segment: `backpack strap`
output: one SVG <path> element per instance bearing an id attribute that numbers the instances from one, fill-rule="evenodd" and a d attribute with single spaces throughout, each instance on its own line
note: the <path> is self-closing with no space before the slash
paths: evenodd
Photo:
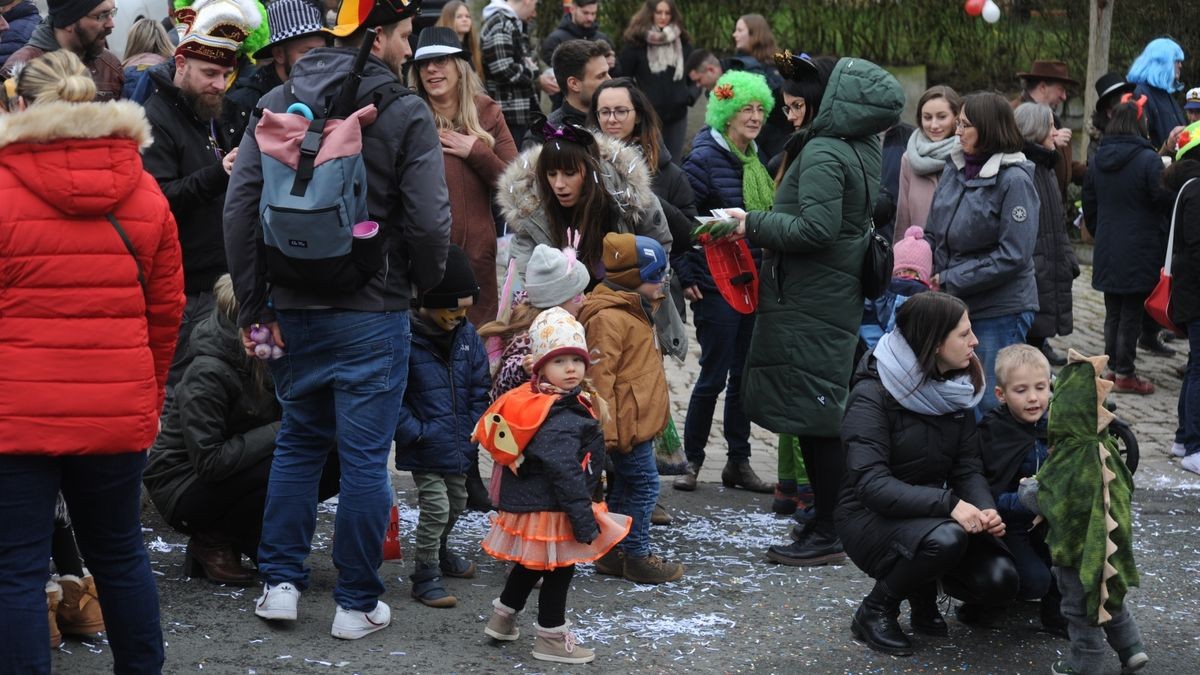
<path id="1" fill-rule="evenodd" d="M 139 284 L 142 288 L 144 297 L 146 296 L 148 302 L 148 291 L 146 279 L 139 259 L 138 259 L 136 250 L 131 241 L 113 214 L 109 213 L 105 216 L 122 240 L 127 250 L 133 258 L 137 269 L 137 275 Z"/>
<path id="2" fill-rule="evenodd" d="M 318 153 L 328 118 L 318 117 L 311 122 L 301 143 L 296 174 L 291 191 L 292 196 L 302 197 L 313 177 L 315 168 L 315 159 Z"/>

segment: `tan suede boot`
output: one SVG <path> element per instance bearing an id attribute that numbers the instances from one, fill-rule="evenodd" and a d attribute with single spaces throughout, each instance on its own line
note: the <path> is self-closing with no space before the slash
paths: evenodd
<path id="1" fill-rule="evenodd" d="M 62 643 L 62 634 L 57 624 L 56 615 L 62 599 L 62 589 L 59 584 L 52 580 L 46 582 L 45 589 L 48 609 L 50 649 L 57 649 Z"/>
<path id="2" fill-rule="evenodd" d="M 532 654 L 535 659 L 553 662 L 571 664 L 582 664 L 589 663 L 594 660 L 595 654 L 592 650 L 576 645 L 574 636 L 569 629 L 571 622 L 567 621 L 561 626 L 553 628 L 546 628 L 536 624 L 537 634 Z"/>
<path id="3" fill-rule="evenodd" d="M 518 612 L 506 606 L 498 598 L 493 600 L 493 613 L 484 631 L 486 635 L 500 641 L 514 641 L 520 638 L 520 630 L 518 624 Z"/>
<path id="4" fill-rule="evenodd" d="M 89 635 L 106 630 L 93 576 L 84 571 L 86 575 L 82 578 L 72 575 L 63 575 L 57 580 L 62 589 L 62 601 L 58 608 L 57 617 L 59 627 L 63 633 L 77 635 Z"/>

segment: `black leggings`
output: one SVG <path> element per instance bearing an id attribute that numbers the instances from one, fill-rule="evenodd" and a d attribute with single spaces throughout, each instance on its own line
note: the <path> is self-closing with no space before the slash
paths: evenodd
<path id="1" fill-rule="evenodd" d="M 521 611 L 539 579 L 543 580 L 538 601 L 538 625 L 544 628 L 555 628 L 565 624 L 565 616 L 567 595 L 576 567 L 571 565 L 548 571 L 533 570 L 516 563 L 509 576 L 500 597 L 501 604 L 516 611 Z"/>
<path id="2" fill-rule="evenodd" d="M 927 534 L 920 543 L 912 560 L 901 558 L 887 575 L 879 580 L 893 597 L 908 598 L 924 585 L 940 579 L 947 594 L 965 602 L 999 606 L 1018 594 L 1019 576 L 1014 562 L 997 546 L 985 540 L 986 534 L 970 536 L 957 523 L 943 523 Z"/>
<path id="3" fill-rule="evenodd" d="M 845 469 L 845 453 L 839 437 L 799 436 L 798 441 L 800 445 L 805 467 L 814 496 L 815 523 L 832 531 L 834 526 L 833 517 Z"/>

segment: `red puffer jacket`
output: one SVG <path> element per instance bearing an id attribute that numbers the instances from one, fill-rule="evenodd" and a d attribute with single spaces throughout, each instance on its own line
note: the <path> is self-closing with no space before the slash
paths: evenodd
<path id="1" fill-rule="evenodd" d="M 126 102 L 73 104 L 53 102 L 0 118 L 0 454 L 70 455 L 139 452 L 154 443 L 166 377 L 184 304 L 181 256 L 174 218 L 154 179 L 143 171 L 139 150 L 151 142 L 150 128 L 139 106 Z M 139 283 L 138 264 L 105 214 L 113 214 L 131 242 L 145 278 L 145 289 Z"/>

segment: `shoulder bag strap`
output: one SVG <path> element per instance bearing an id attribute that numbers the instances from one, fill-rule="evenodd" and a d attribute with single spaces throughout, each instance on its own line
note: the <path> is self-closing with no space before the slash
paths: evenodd
<path id="1" fill-rule="evenodd" d="M 138 282 L 142 289 L 144 295 L 147 295 L 147 284 L 141 264 L 136 251 L 131 241 L 113 214 L 110 213 L 105 216 L 122 240 L 127 250 L 133 258 L 137 269 Z"/>
<path id="2" fill-rule="evenodd" d="M 1180 188 L 1177 194 L 1172 212 L 1171 223 L 1169 233 L 1163 270 L 1165 275 L 1171 276 L 1173 259 L 1175 228 L 1179 203 L 1184 192 L 1190 184 L 1200 179 L 1196 178 L 1192 178 L 1185 182 Z"/>
<path id="3" fill-rule="evenodd" d="M 854 153 L 859 164 L 864 183 L 865 203 L 865 211 L 867 220 L 870 227 L 870 234 L 873 235 L 875 230 L 872 216 L 873 210 L 870 201 L 869 183 L 865 171 L 865 165 L 858 151 L 853 144 L 848 140 L 844 138 L 840 140 L 844 140 Z"/>

